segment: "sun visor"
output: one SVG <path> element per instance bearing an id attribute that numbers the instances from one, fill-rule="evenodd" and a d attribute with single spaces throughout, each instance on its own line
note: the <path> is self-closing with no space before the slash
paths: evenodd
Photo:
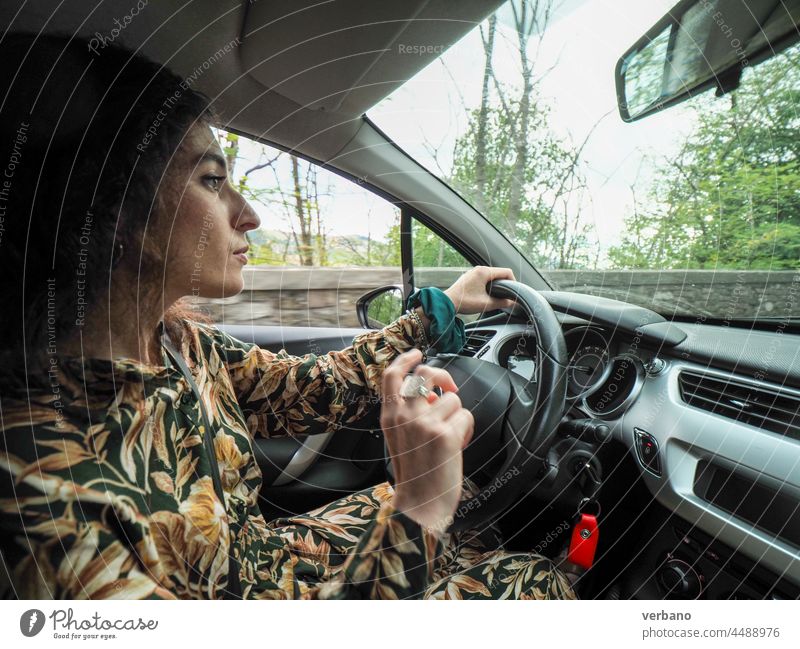
<path id="1" fill-rule="evenodd" d="M 243 32 L 241 55 L 245 71 L 265 86 L 306 108 L 356 115 L 362 114 L 438 57 L 450 46 L 475 27 L 505 0 L 411 0 L 388 2 L 369 0 L 336 0 L 325 2 L 306 0 L 273 0 L 249 4 Z"/>

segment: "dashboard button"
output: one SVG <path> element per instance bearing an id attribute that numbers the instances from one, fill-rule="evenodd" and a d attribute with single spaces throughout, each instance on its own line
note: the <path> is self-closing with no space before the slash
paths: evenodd
<path id="1" fill-rule="evenodd" d="M 635 444 L 638 457 L 643 466 L 651 472 L 659 476 L 662 474 L 659 453 L 658 445 L 654 437 L 642 429 L 634 428 Z"/>
<path id="2" fill-rule="evenodd" d="M 648 376 L 657 376 L 661 374 L 665 371 L 667 367 L 667 363 L 662 358 L 654 357 L 645 364 L 645 369 Z"/>

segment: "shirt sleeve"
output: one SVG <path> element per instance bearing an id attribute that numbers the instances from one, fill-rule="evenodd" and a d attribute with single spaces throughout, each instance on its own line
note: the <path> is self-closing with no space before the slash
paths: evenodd
<path id="1" fill-rule="evenodd" d="M 407 314 L 380 330 L 366 332 L 355 337 L 351 345 L 345 349 L 322 354 L 311 353 L 304 356 L 291 356 L 284 349 L 276 353 L 238 340 L 212 327 L 206 328 L 230 377 L 235 395 L 252 434 L 266 437 L 327 433 L 360 419 L 380 402 L 381 394 L 381 378 L 384 370 L 398 355 L 415 347 L 423 349 L 427 347 L 426 333 L 418 316 Z"/>

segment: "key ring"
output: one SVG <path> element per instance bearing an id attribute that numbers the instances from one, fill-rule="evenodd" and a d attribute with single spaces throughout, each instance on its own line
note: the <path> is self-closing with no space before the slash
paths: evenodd
<path id="1" fill-rule="evenodd" d="M 580 501 L 575 516 L 579 516 L 587 513 L 584 511 L 584 507 L 589 504 L 592 503 L 596 506 L 596 510 L 593 516 L 598 519 L 601 511 L 601 507 L 599 501 L 585 497 Z"/>
<path id="2" fill-rule="evenodd" d="M 423 397 L 427 398 L 431 391 L 425 384 L 427 379 L 417 374 L 411 374 L 406 376 L 402 384 L 399 392 L 401 397 L 408 399 Z"/>

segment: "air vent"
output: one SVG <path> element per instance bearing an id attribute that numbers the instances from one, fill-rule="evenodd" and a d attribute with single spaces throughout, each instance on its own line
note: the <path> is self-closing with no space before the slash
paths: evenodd
<path id="1" fill-rule="evenodd" d="M 460 355 L 469 357 L 480 356 L 479 351 L 493 338 L 497 331 L 489 330 L 467 330 L 466 335 L 467 339 L 465 345 L 461 351 Z"/>
<path id="2" fill-rule="evenodd" d="M 751 385 L 731 379 L 684 371 L 679 374 L 679 384 L 681 399 L 690 405 L 753 426 L 789 437 L 800 440 L 800 398 L 780 391 Z"/>

